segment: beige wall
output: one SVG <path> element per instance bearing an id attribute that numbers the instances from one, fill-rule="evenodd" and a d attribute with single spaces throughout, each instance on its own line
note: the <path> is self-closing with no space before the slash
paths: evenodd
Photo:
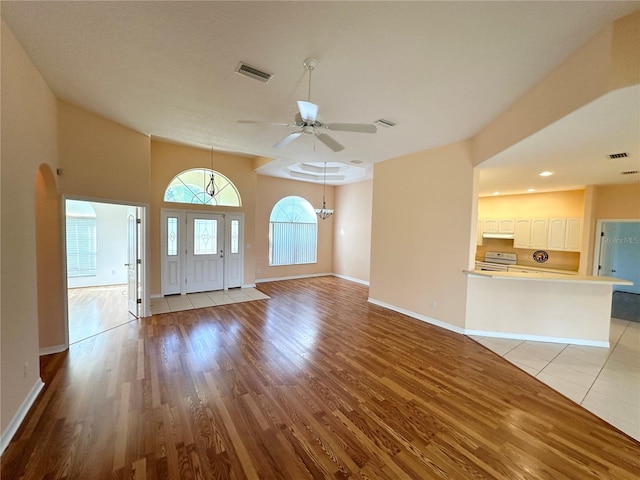
<path id="1" fill-rule="evenodd" d="M 66 319 L 65 302 L 66 293 L 64 287 L 63 270 L 63 247 L 62 222 L 60 198 L 56 191 L 55 177 L 49 166 L 42 164 L 38 170 L 35 181 L 35 215 L 36 237 L 37 280 L 39 333 L 39 346 L 42 351 L 53 348 L 57 351 L 66 346 L 65 323 Z"/>
<path id="2" fill-rule="evenodd" d="M 164 202 L 164 193 L 168 185 L 175 176 L 183 171 L 194 168 L 211 168 L 211 151 L 159 140 L 151 139 L 151 198 L 150 221 L 150 291 L 153 296 L 161 293 L 161 259 L 160 255 L 161 209 L 188 210 L 200 210 L 212 212 L 239 212 L 244 214 L 244 285 L 254 284 L 255 276 L 255 250 L 254 245 L 256 205 L 256 174 L 253 168 L 253 158 L 218 152 L 213 153 L 213 169 L 223 174 L 235 185 L 241 195 L 242 207 L 217 207 L 180 204 Z"/>
<path id="3" fill-rule="evenodd" d="M 372 203 L 373 181 L 367 181 L 336 187 L 335 192 L 335 205 L 333 243 L 333 273 L 365 282 L 369 281 L 370 260 Z"/>
<path id="4" fill-rule="evenodd" d="M 1 138 L 1 210 L 0 221 L 2 262 L 0 311 L 1 315 L 0 427 L 3 434 L 32 388 L 39 383 L 39 358 L 38 313 L 35 214 L 35 188 L 37 172 L 41 164 L 45 163 L 54 171 L 57 166 L 56 121 L 56 99 L 51 91 L 7 26 L 3 21 L 1 31 Z"/>
<path id="5" fill-rule="evenodd" d="M 478 198 L 478 218 L 550 218 L 573 217 L 582 218 L 584 214 L 584 190 L 569 191 L 498 196 Z"/>
<path id="6" fill-rule="evenodd" d="M 478 164 L 572 112 L 613 90 L 640 83 L 640 10 L 616 21 L 590 40 L 563 63 L 538 83 L 507 110 L 473 138 L 473 158 L 474 166 Z"/>
<path id="7" fill-rule="evenodd" d="M 317 263 L 313 264 L 282 266 L 269 266 L 269 218 L 274 205 L 281 199 L 287 196 L 300 196 L 309 201 L 316 209 L 322 205 L 322 185 L 265 176 L 257 176 L 257 195 L 259 200 L 257 206 L 255 236 L 256 280 L 284 277 L 332 273 L 333 245 L 333 228 L 334 220 L 333 216 L 323 221 L 318 218 L 318 238 Z M 333 208 L 334 202 L 334 187 L 327 186 L 326 191 L 326 198 L 327 208 Z"/>
<path id="8" fill-rule="evenodd" d="M 459 327 L 464 327 L 466 296 L 466 278 L 463 271 L 468 268 L 472 216 L 474 171 L 471 162 L 471 143 L 466 141 L 375 164 L 374 172 L 371 253 L 370 297 L 374 300 L 426 316 Z M 432 302 L 436 302 L 438 308 L 432 309 Z"/>
<path id="9" fill-rule="evenodd" d="M 148 204 L 150 200 L 150 141 L 149 137 L 65 102 L 58 100 L 58 123 L 59 165 L 63 170 L 63 175 L 59 179 L 61 193 L 80 197 L 109 200 L 126 203 Z"/>

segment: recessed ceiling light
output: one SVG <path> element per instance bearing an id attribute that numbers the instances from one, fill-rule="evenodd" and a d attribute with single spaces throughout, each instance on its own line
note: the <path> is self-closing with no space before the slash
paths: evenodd
<path id="1" fill-rule="evenodd" d="M 549 171 L 544 171 L 539 173 L 539 176 L 545 177 L 553 175 L 553 172 Z"/>
<path id="2" fill-rule="evenodd" d="M 500 192 L 496 191 L 495 191 L 491 194 L 494 195 L 499 195 Z"/>
<path id="3" fill-rule="evenodd" d="M 532 193 L 530 192 L 534 192 L 537 190 L 533 188 L 529 188 L 528 190 L 527 188 L 527 192 Z"/>

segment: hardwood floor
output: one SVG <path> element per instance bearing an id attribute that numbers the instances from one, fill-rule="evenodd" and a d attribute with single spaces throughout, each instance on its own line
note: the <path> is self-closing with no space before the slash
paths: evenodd
<path id="1" fill-rule="evenodd" d="M 367 303 L 368 288 L 333 276 L 262 284 L 257 287 L 271 299 L 159 315 L 129 323 L 73 345 L 68 352 L 42 358 L 42 377 L 47 385 L 2 458 L 2 479 L 338 479 L 588 479 L 637 479 L 640 475 L 640 444 L 472 340 Z"/>
<path id="2" fill-rule="evenodd" d="M 135 319 L 134 315 L 128 312 L 127 285 L 111 285 L 105 286 L 74 288 L 68 290 L 69 339 L 70 345 Z"/>

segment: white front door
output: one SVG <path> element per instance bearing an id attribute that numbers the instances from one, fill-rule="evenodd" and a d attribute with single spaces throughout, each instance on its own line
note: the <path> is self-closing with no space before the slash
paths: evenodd
<path id="1" fill-rule="evenodd" d="M 222 215 L 203 213 L 187 213 L 186 269 L 186 293 L 216 290 L 224 289 L 224 219 Z"/>
<path id="2" fill-rule="evenodd" d="M 129 207 L 127 211 L 127 239 L 128 243 L 127 252 L 127 262 L 125 265 L 127 268 L 127 275 L 128 311 L 139 317 L 139 311 L 138 307 L 139 303 L 138 274 L 138 269 L 139 265 L 138 260 L 139 256 L 138 247 L 138 236 L 139 216 L 137 207 Z"/>

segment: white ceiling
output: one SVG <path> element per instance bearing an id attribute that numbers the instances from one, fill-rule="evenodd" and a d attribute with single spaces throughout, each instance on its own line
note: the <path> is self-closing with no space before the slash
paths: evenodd
<path id="1" fill-rule="evenodd" d="M 50 2 L 2 1 L 2 15 L 58 97 L 146 134 L 218 150 L 275 158 L 258 173 L 306 181 L 322 177 L 315 168 L 328 161 L 332 169 L 326 183 L 337 184 L 367 179 L 375 162 L 465 139 L 476 134 L 591 37 L 618 18 L 640 8 L 640 2 L 268 2 Z M 542 191 L 594 184 L 639 181 L 619 173 L 639 163 L 638 145 L 640 90 L 630 88 L 599 100 L 538 133 L 490 160 L 481 172 L 480 194 L 519 192 L 532 185 Z M 373 122 L 382 118 L 398 123 L 394 128 L 379 128 L 375 135 L 331 131 L 331 135 L 347 148 L 337 154 L 305 135 L 278 151 L 271 146 L 295 129 L 283 126 L 238 124 L 238 119 L 272 122 L 293 122 L 297 99 L 307 99 L 307 76 L 302 62 L 311 55 L 320 61 L 313 74 L 311 101 L 318 104 L 325 122 Z M 266 84 L 233 73 L 241 60 L 275 76 Z M 627 150 L 632 156 L 626 161 L 608 161 L 605 154 Z M 557 173 L 541 182 L 535 174 L 544 168 Z"/>

